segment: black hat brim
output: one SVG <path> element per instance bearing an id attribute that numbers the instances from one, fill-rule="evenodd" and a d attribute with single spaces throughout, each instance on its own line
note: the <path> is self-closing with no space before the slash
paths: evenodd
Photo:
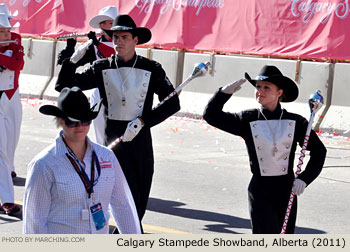
<path id="1" fill-rule="evenodd" d="M 65 118 L 67 117 L 65 113 L 57 107 L 52 105 L 44 105 L 39 108 L 39 112 L 43 113 L 42 114 L 54 116 L 61 118 Z"/>
<path id="2" fill-rule="evenodd" d="M 291 102 L 296 100 L 299 94 L 299 91 L 297 86 L 295 82 L 289 78 L 285 76 L 271 76 L 263 80 L 264 81 L 270 82 L 274 84 L 280 88 L 284 91 L 282 96 L 281 98 L 281 102 Z M 255 87 L 258 80 L 254 79 L 251 78 L 248 73 L 245 73 L 245 78 Z"/>
<path id="3" fill-rule="evenodd" d="M 59 108 L 55 106 L 51 105 L 44 105 L 39 108 L 39 112 L 46 115 L 56 116 L 56 117 L 65 119 L 68 118 L 69 120 L 78 122 L 83 121 L 90 121 L 96 118 L 101 108 L 102 103 L 102 99 L 92 107 L 90 112 L 86 114 L 79 118 L 73 118 L 69 116 L 65 113 Z"/>
<path id="4" fill-rule="evenodd" d="M 117 31 L 123 31 L 132 33 L 138 37 L 138 41 L 137 45 L 144 44 L 150 41 L 152 36 L 151 32 L 148 28 L 144 27 L 138 27 L 130 29 L 119 29 L 118 26 L 114 27 L 113 27 L 109 30 L 102 29 L 110 38 L 113 38 L 113 33 Z"/>

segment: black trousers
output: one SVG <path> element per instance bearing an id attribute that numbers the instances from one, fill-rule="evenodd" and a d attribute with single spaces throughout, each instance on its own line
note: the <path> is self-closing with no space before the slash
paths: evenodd
<path id="1" fill-rule="evenodd" d="M 146 211 L 148 201 L 150 193 L 154 169 L 154 163 L 152 143 L 150 135 L 147 131 L 141 131 L 139 135 L 131 142 L 121 142 L 114 147 L 113 151 L 118 159 L 127 181 L 133 197 L 136 207 L 139 219 L 141 221 Z"/>
<path id="2" fill-rule="evenodd" d="M 288 204 L 293 181 L 294 177 L 287 175 L 283 176 L 269 177 L 263 177 L 253 176 L 249 185 L 248 197 L 252 230 L 253 234 L 278 234 L 281 232 Z M 286 231 L 287 234 L 294 234 L 297 212 L 297 198 L 295 196 Z"/>

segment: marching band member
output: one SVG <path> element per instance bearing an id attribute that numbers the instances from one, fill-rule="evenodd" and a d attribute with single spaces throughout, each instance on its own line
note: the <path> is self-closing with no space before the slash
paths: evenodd
<path id="1" fill-rule="evenodd" d="M 2 13 L 6 15 L 7 16 L 10 23 L 11 25 L 11 19 L 17 16 L 17 11 L 13 14 L 10 12 L 5 4 L 0 4 L 0 13 Z M 13 32 L 11 32 L 11 39 L 9 40 L 16 41 L 17 44 L 21 46 L 22 44 L 22 39 L 20 34 Z M 9 168 L 10 168 L 12 178 L 16 177 L 17 175 L 15 171 L 14 160 L 14 156 L 12 156 L 8 158 L 10 158 L 10 162 L 11 164 Z M 14 28 L 19 27 L 17 26 L 11 26 Z M 18 133 L 18 138 L 19 136 L 19 131 Z M 17 143 L 18 141 L 20 139 L 17 139 Z"/>
<path id="2" fill-rule="evenodd" d="M 23 48 L 20 44 L 14 43 L 1 43 L 1 41 L 6 41 L 11 40 L 12 35 L 11 31 L 12 27 L 5 13 L 0 13 L 0 136 L 0 194 L 1 208 L 0 210 L 11 216 L 18 216 L 22 210 L 14 203 L 14 195 L 13 182 L 11 176 L 11 172 L 13 168 L 15 151 L 19 138 L 22 116 L 22 109 L 18 86 L 18 82 L 20 71 L 23 67 L 24 63 L 23 56 L 24 58 Z"/>
<path id="3" fill-rule="evenodd" d="M 247 147 L 250 163 L 250 168 L 253 175 L 248 188 L 248 195 L 250 214 L 253 233 L 264 233 L 279 234 L 281 231 L 294 179 L 293 167 L 297 143 L 302 147 L 308 124 L 308 121 L 300 115 L 291 113 L 281 107 L 280 102 L 293 102 L 298 96 L 298 88 L 295 82 L 281 73 L 276 66 L 264 66 L 256 79 L 252 79 L 246 72 L 245 78 L 256 88 L 255 93 L 256 99 L 261 106 L 256 109 L 245 110 L 239 113 L 223 112 L 224 105 L 234 93 L 240 89 L 245 79 L 238 80 L 225 86 L 217 91 L 209 102 L 204 113 L 204 119 L 213 126 L 232 134 L 240 136 L 244 139 Z M 314 131 L 312 130 L 307 148 L 310 152 L 310 159 L 305 169 L 295 181 L 294 194 L 299 196 L 304 190 L 320 173 L 326 157 L 326 149 Z M 297 211 L 297 203 L 295 198 L 291 211 L 286 233 L 294 233 Z"/>
<path id="4" fill-rule="evenodd" d="M 95 60 L 103 58 L 107 58 L 116 53 L 113 47 L 112 38 L 107 35 L 109 34 L 104 34 L 97 39 L 96 33 L 91 31 L 88 35 L 89 40 L 83 44 L 75 51 L 76 39 L 68 39 L 66 48 L 59 53 L 57 64 L 62 64 L 63 60 L 70 57 L 74 54 L 74 63 L 78 66 L 82 66 L 88 63 L 92 64 Z M 101 29 L 107 29 L 107 30 L 111 28 L 114 20 L 118 14 L 117 8 L 113 6 L 106 6 L 100 10 L 99 14 L 90 19 L 89 24 L 92 28 Z M 93 122 L 94 129 L 95 133 L 96 143 L 103 144 L 104 139 L 105 119 L 103 113 L 103 106 L 98 116 Z M 97 103 L 101 99 L 100 96 L 99 90 L 96 88 L 93 92 L 90 98 L 92 104 Z"/>
<path id="5" fill-rule="evenodd" d="M 137 27 L 133 19 L 128 15 L 118 15 L 111 29 L 105 31 L 112 39 L 117 54 L 109 58 L 95 61 L 92 66 L 80 74 L 76 73 L 76 65 L 71 63 L 68 58 L 64 61 L 56 83 L 56 90 L 60 91 L 63 87 L 74 85 L 85 90 L 98 87 L 105 106 L 106 123 L 105 134 L 105 146 L 123 135 L 123 140 L 113 148 L 122 168 L 132 192 L 140 220 L 144 216 L 150 192 L 154 168 L 154 161 L 151 131 L 151 127 L 157 125 L 180 109 L 179 98 L 175 95 L 161 106 L 152 110 L 153 99 L 156 94 L 161 101 L 175 90 L 167 75 L 159 63 L 136 54 L 135 47 L 140 44 L 147 43 L 151 38 L 151 31 L 145 27 Z"/>

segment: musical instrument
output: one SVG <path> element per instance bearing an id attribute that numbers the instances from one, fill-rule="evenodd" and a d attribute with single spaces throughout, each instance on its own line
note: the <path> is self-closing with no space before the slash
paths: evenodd
<path id="1" fill-rule="evenodd" d="M 67 39 L 71 38 L 86 37 L 88 36 L 88 33 L 70 33 L 72 34 L 68 34 L 57 37 L 57 39 Z M 102 32 L 100 33 L 96 33 L 96 36 L 104 35 L 106 33 Z"/>

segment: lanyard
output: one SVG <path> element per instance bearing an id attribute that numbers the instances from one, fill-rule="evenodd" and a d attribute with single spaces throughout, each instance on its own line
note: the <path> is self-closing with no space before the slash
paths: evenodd
<path id="1" fill-rule="evenodd" d="M 87 175 L 84 168 L 80 163 L 80 162 L 74 153 L 65 142 L 63 138 L 62 138 L 67 147 L 68 153 L 66 153 L 66 155 L 69 160 L 81 179 L 86 190 L 89 198 L 94 191 L 93 190 L 93 186 L 97 184 L 99 176 L 100 176 L 101 172 L 101 168 L 96 154 L 94 150 L 92 153 L 91 168 L 91 173 L 90 180 Z M 95 181 L 95 165 L 96 163 L 96 168 L 98 173 L 98 177 Z"/>
<path id="2" fill-rule="evenodd" d="M 84 169 L 83 170 L 79 163 L 77 165 L 77 163 L 67 152 L 66 155 L 76 171 L 81 179 L 88 194 L 89 199 L 91 195 L 94 191 L 93 190 L 93 186 L 96 185 L 101 172 L 101 169 L 99 164 L 97 160 L 97 162 L 94 161 L 98 158 L 97 157 L 94 151 L 92 154 L 91 169 L 91 181 L 88 177 Z M 95 182 L 95 172 L 94 163 L 96 163 L 96 167 L 98 172 L 98 177 Z M 78 166 L 79 164 L 80 168 Z"/>

